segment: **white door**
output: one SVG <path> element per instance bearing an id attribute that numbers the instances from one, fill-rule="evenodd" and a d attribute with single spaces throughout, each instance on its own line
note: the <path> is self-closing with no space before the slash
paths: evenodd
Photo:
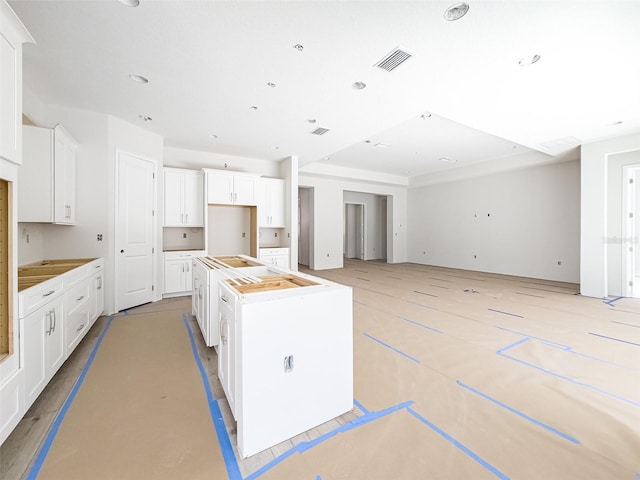
<path id="1" fill-rule="evenodd" d="M 154 205 L 155 199 L 154 178 L 155 166 L 153 162 L 119 152 L 117 166 L 116 242 L 116 260 L 115 265 L 116 289 L 115 308 L 119 311 L 153 301 L 153 263 L 155 255 L 154 250 Z"/>

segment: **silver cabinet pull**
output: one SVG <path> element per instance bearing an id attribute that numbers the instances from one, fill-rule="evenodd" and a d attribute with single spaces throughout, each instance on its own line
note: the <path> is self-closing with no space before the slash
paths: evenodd
<path id="1" fill-rule="evenodd" d="M 45 314 L 49 319 L 49 327 L 46 331 L 46 334 L 49 335 L 51 334 L 52 328 L 51 311 L 50 311 Z"/>
<path id="2" fill-rule="evenodd" d="M 55 309 L 52 309 L 51 312 L 52 312 L 53 322 L 53 327 L 52 331 L 55 332 L 57 321 L 56 317 L 56 313 Z"/>
<path id="3" fill-rule="evenodd" d="M 79 297 L 75 300 L 77 301 L 81 301 L 84 297 L 84 295 L 83 295 Z"/>
<path id="4" fill-rule="evenodd" d="M 76 331 L 76 332 L 80 332 L 85 326 L 85 324 L 81 324 Z"/>
<path id="5" fill-rule="evenodd" d="M 42 297 L 46 297 L 51 295 L 51 294 L 55 293 L 55 290 L 50 290 L 50 291 L 42 295 Z"/>
<path id="6" fill-rule="evenodd" d="M 220 297 L 223 302 L 228 303 L 228 299 L 229 300 L 224 294 L 222 295 L 220 296 L 222 297 Z"/>
<path id="7" fill-rule="evenodd" d="M 186 213 L 185 216 L 185 223 L 188 224 L 189 222 L 188 217 L 188 213 Z"/>

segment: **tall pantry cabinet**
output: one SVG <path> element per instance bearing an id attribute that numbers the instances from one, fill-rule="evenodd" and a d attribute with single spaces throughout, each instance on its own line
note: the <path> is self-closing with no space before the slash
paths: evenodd
<path id="1" fill-rule="evenodd" d="M 22 44 L 35 41 L 5 0 L 0 0 L 0 179 L 3 195 L 0 210 L 0 296 L 3 300 L 0 310 L 0 407 L 0 445 L 23 417 L 25 408 L 24 393 L 24 367 L 21 362 L 20 339 L 21 333 L 18 315 L 17 275 L 17 212 L 18 170 L 22 160 Z"/>

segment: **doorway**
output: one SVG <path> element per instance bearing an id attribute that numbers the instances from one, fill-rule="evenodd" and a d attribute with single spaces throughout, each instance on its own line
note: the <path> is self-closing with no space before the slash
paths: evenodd
<path id="1" fill-rule="evenodd" d="M 313 227 L 313 188 L 305 187 L 298 187 L 298 264 L 307 266 L 313 269 L 312 255 L 313 237 L 312 233 Z"/>
<path id="2" fill-rule="evenodd" d="M 365 260 L 366 244 L 366 205 L 355 203 L 345 203 L 345 212 L 344 216 L 345 220 L 344 231 L 344 258 L 355 258 Z"/>
<path id="3" fill-rule="evenodd" d="M 115 310 L 119 311 L 153 301 L 154 295 L 155 223 L 154 219 L 155 201 L 155 162 L 121 152 L 117 152 L 116 173 L 116 184 L 115 259 Z"/>

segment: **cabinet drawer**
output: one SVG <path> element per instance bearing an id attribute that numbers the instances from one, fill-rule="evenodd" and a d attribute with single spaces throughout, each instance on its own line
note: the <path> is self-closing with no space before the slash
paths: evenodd
<path id="1" fill-rule="evenodd" d="M 92 275 L 93 273 L 97 272 L 101 269 L 104 269 L 104 258 L 99 258 L 87 264 L 89 270 L 87 273 L 88 275 Z"/>
<path id="2" fill-rule="evenodd" d="M 206 252 L 199 250 L 195 250 L 191 251 L 182 251 L 168 252 L 164 252 L 164 260 L 182 260 L 197 257 L 205 256 Z"/>
<path id="3" fill-rule="evenodd" d="M 90 326 L 92 307 L 91 287 L 93 282 L 89 279 L 85 279 L 82 283 L 80 283 L 65 293 L 65 307 L 66 311 L 65 324 L 65 345 L 68 357 L 83 337 Z"/>
<path id="4" fill-rule="evenodd" d="M 63 283 L 61 278 L 55 278 L 28 289 L 23 293 L 19 294 L 19 317 L 23 318 L 39 308 L 62 293 L 63 289 Z"/>

